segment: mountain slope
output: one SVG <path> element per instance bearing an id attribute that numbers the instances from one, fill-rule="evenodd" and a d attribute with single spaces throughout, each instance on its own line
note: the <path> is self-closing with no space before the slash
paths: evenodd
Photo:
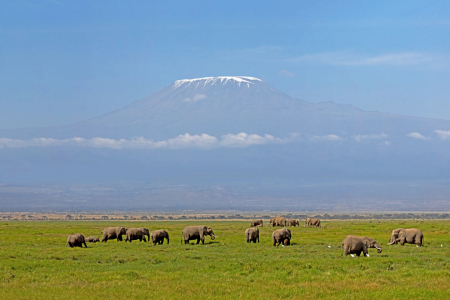
<path id="1" fill-rule="evenodd" d="M 350 136 L 355 135 L 384 133 L 391 136 L 404 136 L 409 133 L 419 131 L 430 134 L 437 130 L 450 130 L 450 121 L 394 115 L 376 112 L 367 112 L 353 106 L 328 102 L 312 103 L 291 97 L 277 90 L 259 79 L 250 77 L 208 77 L 204 78 L 179 80 L 163 88 L 151 95 L 128 106 L 97 117 L 67 126 L 0 131 L 0 136 L 12 138 L 25 138 L 40 137 L 63 138 L 82 137 L 87 138 L 100 137 L 117 139 L 121 138 L 142 137 L 157 140 L 172 138 L 181 134 L 206 134 L 217 136 L 242 132 L 261 135 L 268 134 L 282 137 L 292 133 L 297 133 L 309 136 L 333 134 Z"/>

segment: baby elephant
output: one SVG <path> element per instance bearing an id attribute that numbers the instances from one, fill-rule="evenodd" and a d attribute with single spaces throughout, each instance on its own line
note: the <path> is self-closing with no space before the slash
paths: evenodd
<path id="1" fill-rule="evenodd" d="M 67 245 L 71 247 L 82 247 L 83 243 L 86 248 L 88 248 L 87 247 L 84 236 L 82 234 L 78 233 L 77 234 L 73 234 L 68 237 L 67 240 Z"/>
<path id="2" fill-rule="evenodd" d="M 290 245 L 291 236 L 291 232 L 290 229 L 286 228 L 281 228 L 283 229 L 278 229 L 273 232 L 272 237 L 273 242 L 273 246 L 278 246 L 282 243 L 287 246 L 288 245 Z"/>
<path id="3" fill-rule="evenodd" d="M 90 236 L 84 240 L 87 242 L 89 242 L 94 243 L 99 242 L 99 238 L 94 236 Z"/>
<path id="4" fill-rule="evenodd" d="M 163 230 L 154 230 L 153 232 L 152 230 L 150 237 L 154 245 L 159 244 L 163 244 L 165 237 L 167 240 L 167 244 L 169 244 L 169 235 L 167 231 Z"/>
<path id="5" fill-rule="evenodd" d="M 259 244 L 259 229 L 255 227 L 250 227 L 252 228 L 247 228 L 245 231 L 245 235 L 247 243 L 254 242 L 252 243 L 256 243 L 257 240 Z"/>
<path id="6" fill-rule="evenodd" d="M 341 245 L 341 250 L 342 252 L 342 247 L 346 256 L 350 254 L 355 254 L 359 257 L 362 251 L 364 256 L 369 256 L 368 253 L 368 248 L 376 248 L 379 254 L 383 251 L 382 250 L 380 246 L 373 238 L 367 237 L 359 237 L 351 235 L 345 237 Z"/>

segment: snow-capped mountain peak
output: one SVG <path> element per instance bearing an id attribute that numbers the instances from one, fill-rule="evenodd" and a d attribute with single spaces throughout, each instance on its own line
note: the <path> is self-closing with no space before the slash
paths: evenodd
<path id="1" fill-rule="evenodd" d="M 175 89 L 181 86 L 190 86 L 192 85 L 196 87 L 202 86 L 213 85 L 220 85 L 218 84 L 224 85 L 228 83 L 234 83 L 241 87 L 241 83 L 242 84 L 248 87 L 256 82 L 262 82 L 262 80 L 253 77 L 237 76 L 222 76 L 218 77 L 207 77 L 201 78 L 189 79 L 177 80 L 173 85 Z"/>

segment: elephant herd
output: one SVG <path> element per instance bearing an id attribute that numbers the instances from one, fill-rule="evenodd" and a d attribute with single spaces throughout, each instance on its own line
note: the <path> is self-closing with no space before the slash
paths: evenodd
<path id="1" fill-rule="evenodd" d="M 379 254 L 382 252 L 380 245 L 372 238 L 364 236 L 360 237 L 349 235 L 343 241 L 341 245 L 341 251 L 343 250 L 345 255 L 355 254 L 359 257 L 362 251 L 364 256 L 368 256 L 368 248 L 376 248 Z M 421 230 L 413 228 L 409 229 L 398 228 L 392 231 L 391 237 L 388 245 L 397 244 L 399 241 L 402 246 L 406 243 L 411 244 L 415 244 L 418 246 L 423 246 L 423 234 Z"/>
<path id="2" fill-rule="evenodd" d="M 300 224 L 298 220 L 292 219 L 287 219 L 284 217 L 276 217 L 269 220 L 269 226 L 275 227 L 279 226 L 283 227 L 288 226 L 300 226 Z M 305 219 L 304 227 L 309 226 L 307 227 L 311 226 L 320 227 L 320 220 L 317 218 L 309 218 L 309 217 Z M 251 225 L 252 226 L 263 226 L 263 220 L 252 220 Z"/>
<path id="3" fill-rule="evenodd" d="M 162 244 L 166 238 L 169 245 L 169 235 L 167 231 L 163 230 L 155 230 L 150 233 L 148 228 L 143 228 L 105 227 L 102 232 L 102 243 L 114 239 L 118 241 L 122 241 L 122 236 L 125 235 L 125 241 L 140 240 L 146 242 L 151 240 L 153 245 Z M 365 236 L 360 237 L 358 236 L 350 235 L 345 237 L 341 244 L 341 251 L 346 255 L 356 255 L 359 257 L 362 252 L 364 256 L 369 256 L 368 251 L 369 248 L 376 248 L 379 254 L 382 252 L 382 248 L 373 238 Z M 423 234 L 421 230 L 412 228 L 408 229 L 398 228 L 393 230 L 390 238 L 389 245 L 400 243 L 402 246 L 406 243 L 423 246 Z M 182 231 L 182 238 L 181 243 L 188 244 L 190 240 L 196 240 L 198 244 L 205 241 L 205 237 L 209 235 L 213 241 L 216 237 L 211 227 L 201 225 L 199 226 L 187 226 Z M 292 236 L 290 228 L 281 228 L 272 232 L 272 240 L 273 246 L 277 246 L 281 245 L 286 246 L 290 245 Z M 82 234 L 79 233 L 70 235 L 67 239 L 67 246 L 74 247 L 82 247 L 83 245 L 87 248 L 86 242 L 100 242 L 99 238 L 94 236 L 90 236 L 86 239 Z M 259 243 L 259 227 L 263 226 L 263 220 L 251 220 L 251 227 L 245 230 L 246 243 Z M 278 217 L 270 220 L 268 225 L 275 226 L 298 226 L 298 221 L 289 219 L 287 220 L 283 217 Z M 305 226 L 320 226 L 320 220 L 307 218 L 305 221 Z"/>
<path id="4" fill-rule="evenodd" d="M 118 227 L 107 227 L 102 230 L 102 238 L 101 242 L 106 242 L 110 240 L 116 239 L 118 242 L 123 240 L 122 236 L 125 235 L 125 241 L 139 240 L 142 241 L 147 242 L 146 238 L 152 241 L 154 245 L 163 243 L 164 239 L 167 239 L 167 243 L 169 244 L 169 236 L 166 230 L 155 230 L 150 233 L 148 228 L 125 228 L 120 226 Z M 74 247 L 82 247 L 83 243 L 86 248 L 87 248 L 86 242 L 100 242 L 99 238 L 94 236 L 90 236 L 86 239 L 82 234 L 78 233 L 70 235 L 67 239 L 67 246 Z"/>
<path id="5" fill-rule="evenodd" d="M 167 231 L 163 230 L 155 230 L 150 233 L 148 228 L 126 228 L 118 226 L 120 227 L 106 227 L 102 232 L 102 238 L 101 242 L 106 242 L 115 238 L 118 242 L 123 240 L 122 236 L 125 235 L 125 241 L 133 242 L 131 240 L 137 240 L 147 242 L 146 237 L 153 242 L 153 245 L 159 244 L 163 244 L 165 238 L 167 240 L 167 244 L 169 244 L 169 235 Z M 209 235 L 213 241 L 215 237 L 213 230 L 209 227 L 201 225 L 203 226 L 188 226 L 183 229 L 182 233 L 182 237 L 185 243 L 188 244 L 190 240 L 197 240 L 197 245 L 201 241 L 203 245 L 204 243 L 205 236 Z M 67 239 L 67 246 L 74 247 L 82 247 L 83 244 L 87 248 L 86 242 L 100 242 L 99 238 L 92 236 L 85 238 L 82 234 L 78 233 L 70 235 Z"/>
<path id="6" fill-rule="evenodd" d="M 369 248 L 376 248 L 379 254 L 382 252 L 382 248 L 373 238 L 365 236 L 361 237 L 350 235 L 345 237 L 341 244 L 341 251 L 347 255 L 351 255 L 355 254 L 359 257 L 362 251 L 364 256 L 369 256 L 368 251 Z M 418 229 L 407 229 L 399 228 L 392 231 L 391 238 L 388 244 L 397 244 L 399 241 L 402 246 L 406 243 L 413 244 L 419 246 L 423 246 L 423 233 Z M 272 235 L 272 241 L 274 246 L 279 246 L 282 242 L 284 246 L 290 245 L 291 235 L 291 231 L 287 228 L 275 230 Z M 251 220 L 251 227 L 245 230 L 245 235 L 247 243 L 259 241 L 259 230 L 257 227 L 263 227 L 263 220 Z M 284 217 L 276 217 L 269 220 L 269 226 L 299 226 L 299 222 L 297 220 L 289 219 L 286 220 Z M 320 220 L 316 218 L 308 218 L 305 219 L 305 226 L 313 226 L 320 227 Z"/>

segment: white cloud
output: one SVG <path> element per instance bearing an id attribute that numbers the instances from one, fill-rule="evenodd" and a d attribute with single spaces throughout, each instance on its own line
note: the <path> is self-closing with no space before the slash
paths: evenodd
<path id="1" fill-rule="evenodd" d="M 173 149 L 196 148 L 208 149 L 222 147 L 247 147 L 253 145 L 259 145 L 271 143 L 280 143 L 292 141 L 297 136 L 291 134 L 289 138 L 283 139 L 277 138 L 271 135 L 267 135 L 262 136 L 255 134 L 249 134 L 242 132 L 236 135 L 232 134 L 223 135 L 220 140 L 213 136 L 207 134 L 195 135 L 191 135 L 188 133 L 170 139 L 159 141 L 155 141 L 141 137 L 129 139 L 112 139 L 99 137 L 88 139 L 77 137 L 66 139 L 38 138 L 30 140 L 23 140 L 0 138 L 0 148 L 16 148 L 61 146 L 82 147 L 103 148 L 120 150 L 121 149 L 151 149 L 166 148 Z"/>
<path id="2" fill-rule="evenodd" d="M 388 135 L 384 133 L 379 133 L 381 134 L 363 135 L 356 135 L 352 137 L 358 142 L 363 141 L 375 139 L 383 139 L 388 138 Z"/>
<path id="3" fill-rule="evenodd" d="M 260 136 L 256 134 L 247 134 L 243 132 L 235 135 L 229 134 L 222 136 L 222 140 L 220 141 L 220 145 L 226 147 L 246 147 L 252 145 L 266 144 L 268 143 L 281 142 L 282 140 L 278 138 L 273 137 L 272 135 L 268 135 Z"/>
<path id="4" fill-rule="evenodd" d="M 281 69 L 278 73 L 279 76 L 289 77 L 291 78 L 295 77 L 295 74 L 284 69 L 282 71 Z"/>
<path id="5" fill-rule="evenodd" d="M 394 65 L 417 65 L 434 61 L 435 57 L 425 54 L 413 52 L 398 53 L 394 53 L 372 56 L 349 52 L 328 52 L 324 53 L 308 54 L 293 58 L 287 60 L 291 62 L 312 62 L 330 65 L 347 66 Z"/>
<path id="6" fill-rule="evenodd" d="M 197 94 L 192 97 L 193 98 L 189 97 L 182 100 L 185 102 L 196 102 L 200 100 L 202 100 L 206 98 L 207 98 L 207 96 L 203 94 Z"/>
<path id="7" fill-rule="evenodd" d="M 384 141 L 384 143 L 387 147 L 388 146 L 392 144 L 388 141 Z"/>
<path id="8" fill-rule="evenodd" d="M 416 132 L 412 132 L 412 133 L 407 134 L 407 136 L 412 138 L 425 140 L 430 139 L 426 137 L 421 134 Z"/>
<path id="9" fill-rule="evenodd" d="M 439 137 L 440 138 L 446 140 L 446 139 L 450 139 L 450 130 L 448 131 L 439 130 L 435 130 L 435 131 Z"/>
<path id="10" fill-rule="evenodd" d="M 314 136 L 313 135 L 312 140 L 322 140 L 333 141 L 337 141 L 342 140 L 342 138 L 336 135 L 332 134 L 328 135 L 318 136 Z"/>

